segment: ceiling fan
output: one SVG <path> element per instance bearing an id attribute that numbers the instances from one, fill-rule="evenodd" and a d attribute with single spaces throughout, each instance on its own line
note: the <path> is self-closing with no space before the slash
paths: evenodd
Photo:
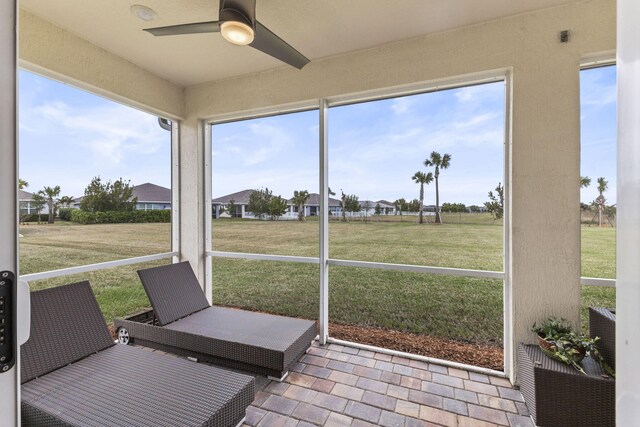
<path id="1" fill-rule="evenodd" d="M 238 45 L 248 45 L 299 69 L 303 68 L 310 60 L 307 58 L 255 19 L 256 0 L 220 0 L 219 21 L 214 21 L 185 24 L 143 29 L 155 36 L 161 36 L 219 32 L 229 42 Z"/>

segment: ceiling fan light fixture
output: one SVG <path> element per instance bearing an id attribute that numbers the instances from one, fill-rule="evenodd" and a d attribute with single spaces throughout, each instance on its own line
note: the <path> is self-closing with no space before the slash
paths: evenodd
<path id="1" fill-rule="evenodd" d="M 252 27 L 242 22 L 236 21 L 225 21 L 220 26 L 221 35 L 228 41 L 233 44 L 240 45 L 247 45 L 253 42 L 255 33 Z"/>
<path id="2" fill-rule="evenodd" d="M 130 6 L 130 10 L 135 16 L 141 20 L 148 22 L 154 21 L 159 15 L 152 9 L 146 6 L 137 4 Z"/>

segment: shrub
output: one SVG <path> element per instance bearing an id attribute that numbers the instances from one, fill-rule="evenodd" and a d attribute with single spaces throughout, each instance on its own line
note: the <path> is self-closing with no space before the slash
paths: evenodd
<path id="1" fill-rule="evenodd" d="M 60 208 L 58 211 L 58 216 L 60 220 L 67 221 L 71 221 L 72 212 L 73 208 Z"/>
<path id="2" fill-rule="evenodd" d="M 24 215 L 20 215 L 20 222 L 24 223 L 31 222 L 38 222 L 38 214 L 22 214 Z M 48 214 L 40 214 L 40 222 L 47 222 L 49 217 Z"/>
<path id="3" fill-rule="evenodd" d="M 88 212 L 75 209 L 71 213 L 71 221 L 83 224 L 104 224 L 127 223 L 153 223 L 170 222 L 171 218 L 171 214 L 170 210 L 157 210 L 143 211 L 139 210 L 131 211 Z"/>

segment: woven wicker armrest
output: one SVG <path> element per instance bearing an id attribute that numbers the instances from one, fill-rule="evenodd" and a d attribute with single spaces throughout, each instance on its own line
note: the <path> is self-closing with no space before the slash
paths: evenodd
<path id="1" fill-rule="evenodd" d="M 615 337 L 615 328 L 616 316 L 610 309 L 597 307 L 597 308 L 589 307 L 589 323 L 590 337 L 599 337 L 600 339 L 597 346 L 605 361 L 608 365 L 615 369 L 615 348 L 616 344 Z"/>

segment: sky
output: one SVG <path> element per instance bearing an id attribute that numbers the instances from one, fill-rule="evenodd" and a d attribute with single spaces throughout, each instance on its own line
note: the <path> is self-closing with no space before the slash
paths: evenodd
<path id="1" fill-rule="evenodd" d="M 360 200 L 418 199 L 419 186 L 410 179 L 416 171 L 433 171 L 422 163 L 432 151 L 451 154 L 451 166 L 440 174 L 441 203 L 448 202 L 482 205 L 487 199 L 487 193 L 503 181 L 504 149 L 504 82 L 495 83 L 331 108 L 329 112 L 329 184 L 333 191 L 357 195 Z M 45 186 L 61 185 L 62 195 L 81 196 L 92 177 L 99 175 L 105 180 L 125 178 L 135 185 L 149 182 L 170 187 L 170 134 L 158 126 L 156 117 L 75 88 L 25 71 L 20 71 L 20 177 L 30 183 L 28 191 L 36 191 Z M 249 188 L 269 187 L 276 194 L 290 199 L 295 189 L 318 193 L 318 110 L 215 125 L 212 131 L 212 190 L 214 198 Z M 597 196 L 595 180 L 602 175 L 609 181 L 608 201 L 615 204 L 615 67 L 581 71 L 581 129 L 582 137 L 581 174 L 592 178 L 593 184 L 581 193 L 582 202 L 588 203 Z M 425 204 L 435 203 L 435 187 L 434 183 L 425 187 Z"/>
<path id="2" fill-rule="evenodd" d="M 61 196 L 82 196 L 86 187 L 94 176 L 99 176 L 105 181 L 123 178 L 135 185 L 150 182 L 170 188 L 170 158 L 171 154 L 170 132 L 160 129 L 156 117 L 73 87 L 24 71 L 19 72 L 19 176 L 30 184 L 26 191 L 35 192 L 45 187 L 61 185 Z"/>
<path id="3" fill-rule="evenodd" d="M 432 151 L 452 154 L 451 168 L 440 173 L 441 201 L 481 204 L 487 200 L 486 194 L 503 181 L 504 120 L 504 82 L 330 108 L 328 117 L 329 187 L 339 195 L 341 191 L 358 196 L 360 200 L 395 200 L 401 198 L 411 200 L 419 197 L 419 186 L 410 179 L 418 171 L 430 171 L 423 163 Z M 268 187 L 278 194 L 290 199 L 295 189 L 318 193 L 318 111 L 300 113 L 215 125 L 212 132 L 213 148 L 213 166 L 212 189 L 215 197 L 250 188 Z M 435 203 L 435 187 L 433 183 L 425 188 L 425 204 Z"/>
<path id="4" fill-rule="evenodd" d="M 585 70 L 581 71 L 581 175 L 590 177 L 592 182 L 588 188 L 581 190 L 581 202 L 590 203 L 598 196 L 597 185 L 597 177 L 604 177 L 608 182 L 608 189 L 605 193 L 608 205 L 616 204 L 616 74 L 616 70 L 614 66 Z"/>

